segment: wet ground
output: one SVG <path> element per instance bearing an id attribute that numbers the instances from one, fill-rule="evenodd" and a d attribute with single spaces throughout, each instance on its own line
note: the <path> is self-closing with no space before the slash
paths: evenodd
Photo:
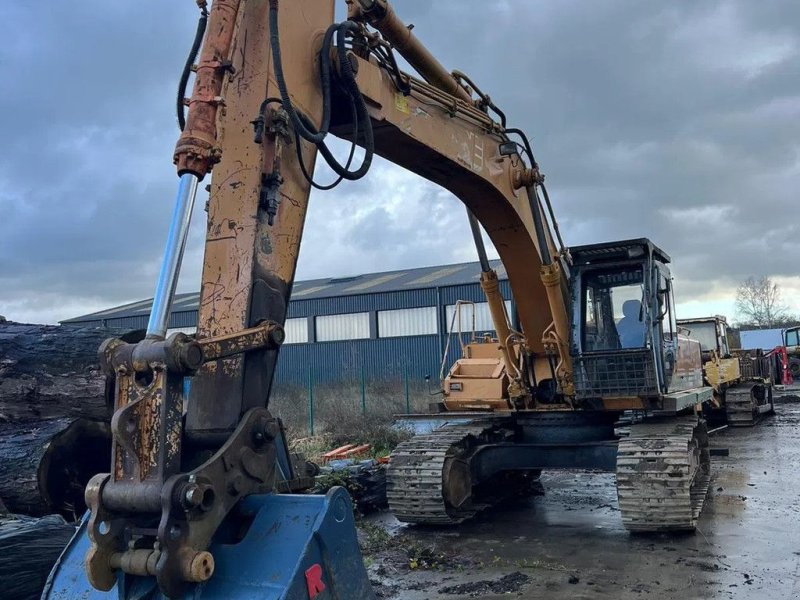
<path id="1" fill-rule="evenodd" d="M 767 417 L 753 429 L 728 429 L 711 437 L 711 448 L 727 448 L 730 456 L 713 456 L 712 486 L 696 534 L 632 536 L 623 529 L 618 513 L 613 475 L 565 472 L 542 475 L 547 494 L 493 511 L 457 528 L 437 529 L 403 526 L 386 513 L 372 518 L 366 526 L 386 538 L 366 560 L 381 598 L 409 600 L 449 600 L 455 598 L 608 599 L 622 600 L 647 598 L 670 599 L 800 599 L 800 403 L 777 404 L 777 416 Z"/>

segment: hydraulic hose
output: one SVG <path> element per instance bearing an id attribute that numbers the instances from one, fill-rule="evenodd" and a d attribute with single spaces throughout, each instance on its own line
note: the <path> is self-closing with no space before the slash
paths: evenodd
<path id="1" fill-rule="evenodd" d="M 337 31 L 337 47 L 340 70 L 346 92 L 350 97 L 355 106 L 357 117 L 354 127 L 363 128 L 365 153 L 361 166 L 356 171 L 350 171 L 342 166 L 335 158 L 326 146 L 322 144 L 319 149 L 329 166 L 340 176 L 348 180 L 356 180 L 366 175 L 371 165 L 374 153 L 374 139 L 372 125 L 365 101 L 357 84 L 354 71 L 347 55 L 347 49 L 345 45 L 345 35 L 346 31 L 359 32 L 358 26 L 349 20 L 340 25 Z"/>
<path id="2" fill-rule="evenodd" d="M 208 12 L 204 5 L 201 9 L 201 15 L 199 19 L 195 35 L 190 51 L 189 55 L 183 69 L 179 83 L 176 101 L 176 112 L 180 130 L 183 131 L 186 125 L 185 118 L 185 108 L 184 101 L 189 78 L 203 39 L 205 34 L 208 18 Z"/>
<path id="3" fill-rule="evenodd" d="M 340 174 L 332 183 L 323 185 L 315 182 L 312 175 L 308 172 L 302 153 L 301 141 L 300 137 L 296 133 L 295 140 L 296 154 L 302 173 L 307 181 L 316 189 L 323 191 L 327 191 L 332 189 L 339 185 L 344 178 Z M 349 169 L 355 154 L 355 150 L 357 145 L 358 129 L 358 125 L 355 106 L 351 106 L 351 117 L 354 124 L 354 130 L 352 134 L 353 137 L 347 161 L 344 166 L 345 169 Z M 320 145 L 325 145 L 324 142 Z"/>
<path id="4" fill-rule="evenodd" d="M 276 81 L 284 108 L 287 112 L 294 127 L 301 137 L 315 144 L 322 142 L 326 136 L 330 125 L 330 60 L 320 60 L 321 84 L 323 95 L 323 112 L 321 125 L 318 131 L 312 124 L 309 128 L 300 119 L 291 102 L 285 80 L 283 69 L 278 26 L 278 0 L 269 0 L 269 9 L 270 42 Z M 326 30 L 322 48 L 322 52 L 330 47 L 333 34 L 337 27 L 333 25 Z"/>
<path id="5" fill-rule="evenodd" d="M 301 168 L 306 179 L 316 187 L 328 190 L 343 179 L 356 180 L 364 176 L 370 168 L 374 153 L 374 140 L 372 126 L 365 102 L 356 82 L 355 74 L 349 60 L 345 43 L 346 34 L 359 32 L 358 26 L 350 21 L 333 25 L 326 30 L 320 54 L 320 74 L 323 97 L 323 113 L 320 128 L 316 128 L 309 118 L 300 111 L 296 110 L 290 99 L 283 70 L 278 23 L 279 0 L 270 0 L 269 7 L 270 40 L 275 76 L 279 91 L 282 105 L 294 127 L 297 136 L 315 144 L 325 160 L 334 172 L 338 175 L 339 179 L 330 186 L 320 186 L 312 181 L 301 159 Z M 361 166 L 353 172 L 349 169 L 355 150 L 354 145 L 345 165 L 339 163 L 323 142 L 329 131 L 331 111 L 331 95 L 332 77 L 329 52 L 332 45 L 334 33 L 336 36 L 340 77 L 337 82 L 345 96 L 350 99 L 353 110 L 353 145 L 357 143 L 359 135 L 363 131 L 365 154 Z"/>
<path id="6" fill-rule="evenodd" d="M 504 133 L 510 134 L 514 134 L 519 135 L 523 142 L 524 147 L 527 154 L 531 162 L 531 168 L 538 168 L 538 164 L 535 160 L 529 141 L 526 134 L 522 130 L 515 128 L 507 128 Z"/>

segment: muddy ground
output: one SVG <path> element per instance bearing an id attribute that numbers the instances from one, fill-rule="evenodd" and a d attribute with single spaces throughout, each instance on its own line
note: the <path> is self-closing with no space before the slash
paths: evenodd
<path id="1" fill-rule="evenodd" d="M 613 475 L 564 472 L 543 475 L 546 495 L 503 507 L 456 528 L 426 528 L 401 525 L 387 513 L 374 516 L 362 524 L 361 535 L 367 547 L 366 561 L 380 598 L 401 600 L 447 600 L 455 598 L 473 598 L 626 599 L 800 599 L 800 403 L 778 404 L 776 416 L 767 418 L 754 429 L 728 429 L 711 437 L 712 448 L 728 448 L 729 457 L 713 457 L 712 487 L 695 534 L 632 536 L 620 524 Z"/>

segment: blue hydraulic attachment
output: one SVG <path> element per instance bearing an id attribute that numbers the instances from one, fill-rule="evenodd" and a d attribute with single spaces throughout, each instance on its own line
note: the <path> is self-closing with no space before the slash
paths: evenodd
<path id="1" fill-rule="evenodd" d="M 375 596 L 368 579 L 357 540 L 350 497 L 343 488 L 335 487 L 325 495 L 255 495 L 244 499 L 229 515 L 218 531 L 209 549 L 215 560 L 215 573 L 208 582 L 189 586 L 182 600 L 374 600 Z M 75 535 L 54 567 L 42 596 L 42 600 L 117 600 L 163 600 L 154 579 L 120 574 L 116 587 L 108 593 L 96 590 L 88 583 L 83 560 L 90 546 L 86 531 L 87 513 Z"/>

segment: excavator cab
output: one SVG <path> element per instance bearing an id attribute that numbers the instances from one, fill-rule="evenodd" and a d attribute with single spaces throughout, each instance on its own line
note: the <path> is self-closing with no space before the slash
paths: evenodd
<path id="1" fill-rule="evenodd" d="M 726 318 L 720 314 L 710 317 L 686 319 L 680 319 L 677 324 L 687 330 L 692 338 L 698 340 L 701 346 L 701 350 L 704 363 L 712 359 L 714 354 L 721 358 L 730 358 L 731 352 L 728 337 L 728 326 Z"/>
<path id="2" fill-rule="evenodd" d="M 668 255 L 647 239 L 634 239 L 572 248 L 571 288 L 572 292 L 572 354 L 575 361 L 575 379 L 577 400 L 591 403 L 627 398 L 660 399 L 663 395 L 703 385 L 699 344 L 678 333 Z"/>

